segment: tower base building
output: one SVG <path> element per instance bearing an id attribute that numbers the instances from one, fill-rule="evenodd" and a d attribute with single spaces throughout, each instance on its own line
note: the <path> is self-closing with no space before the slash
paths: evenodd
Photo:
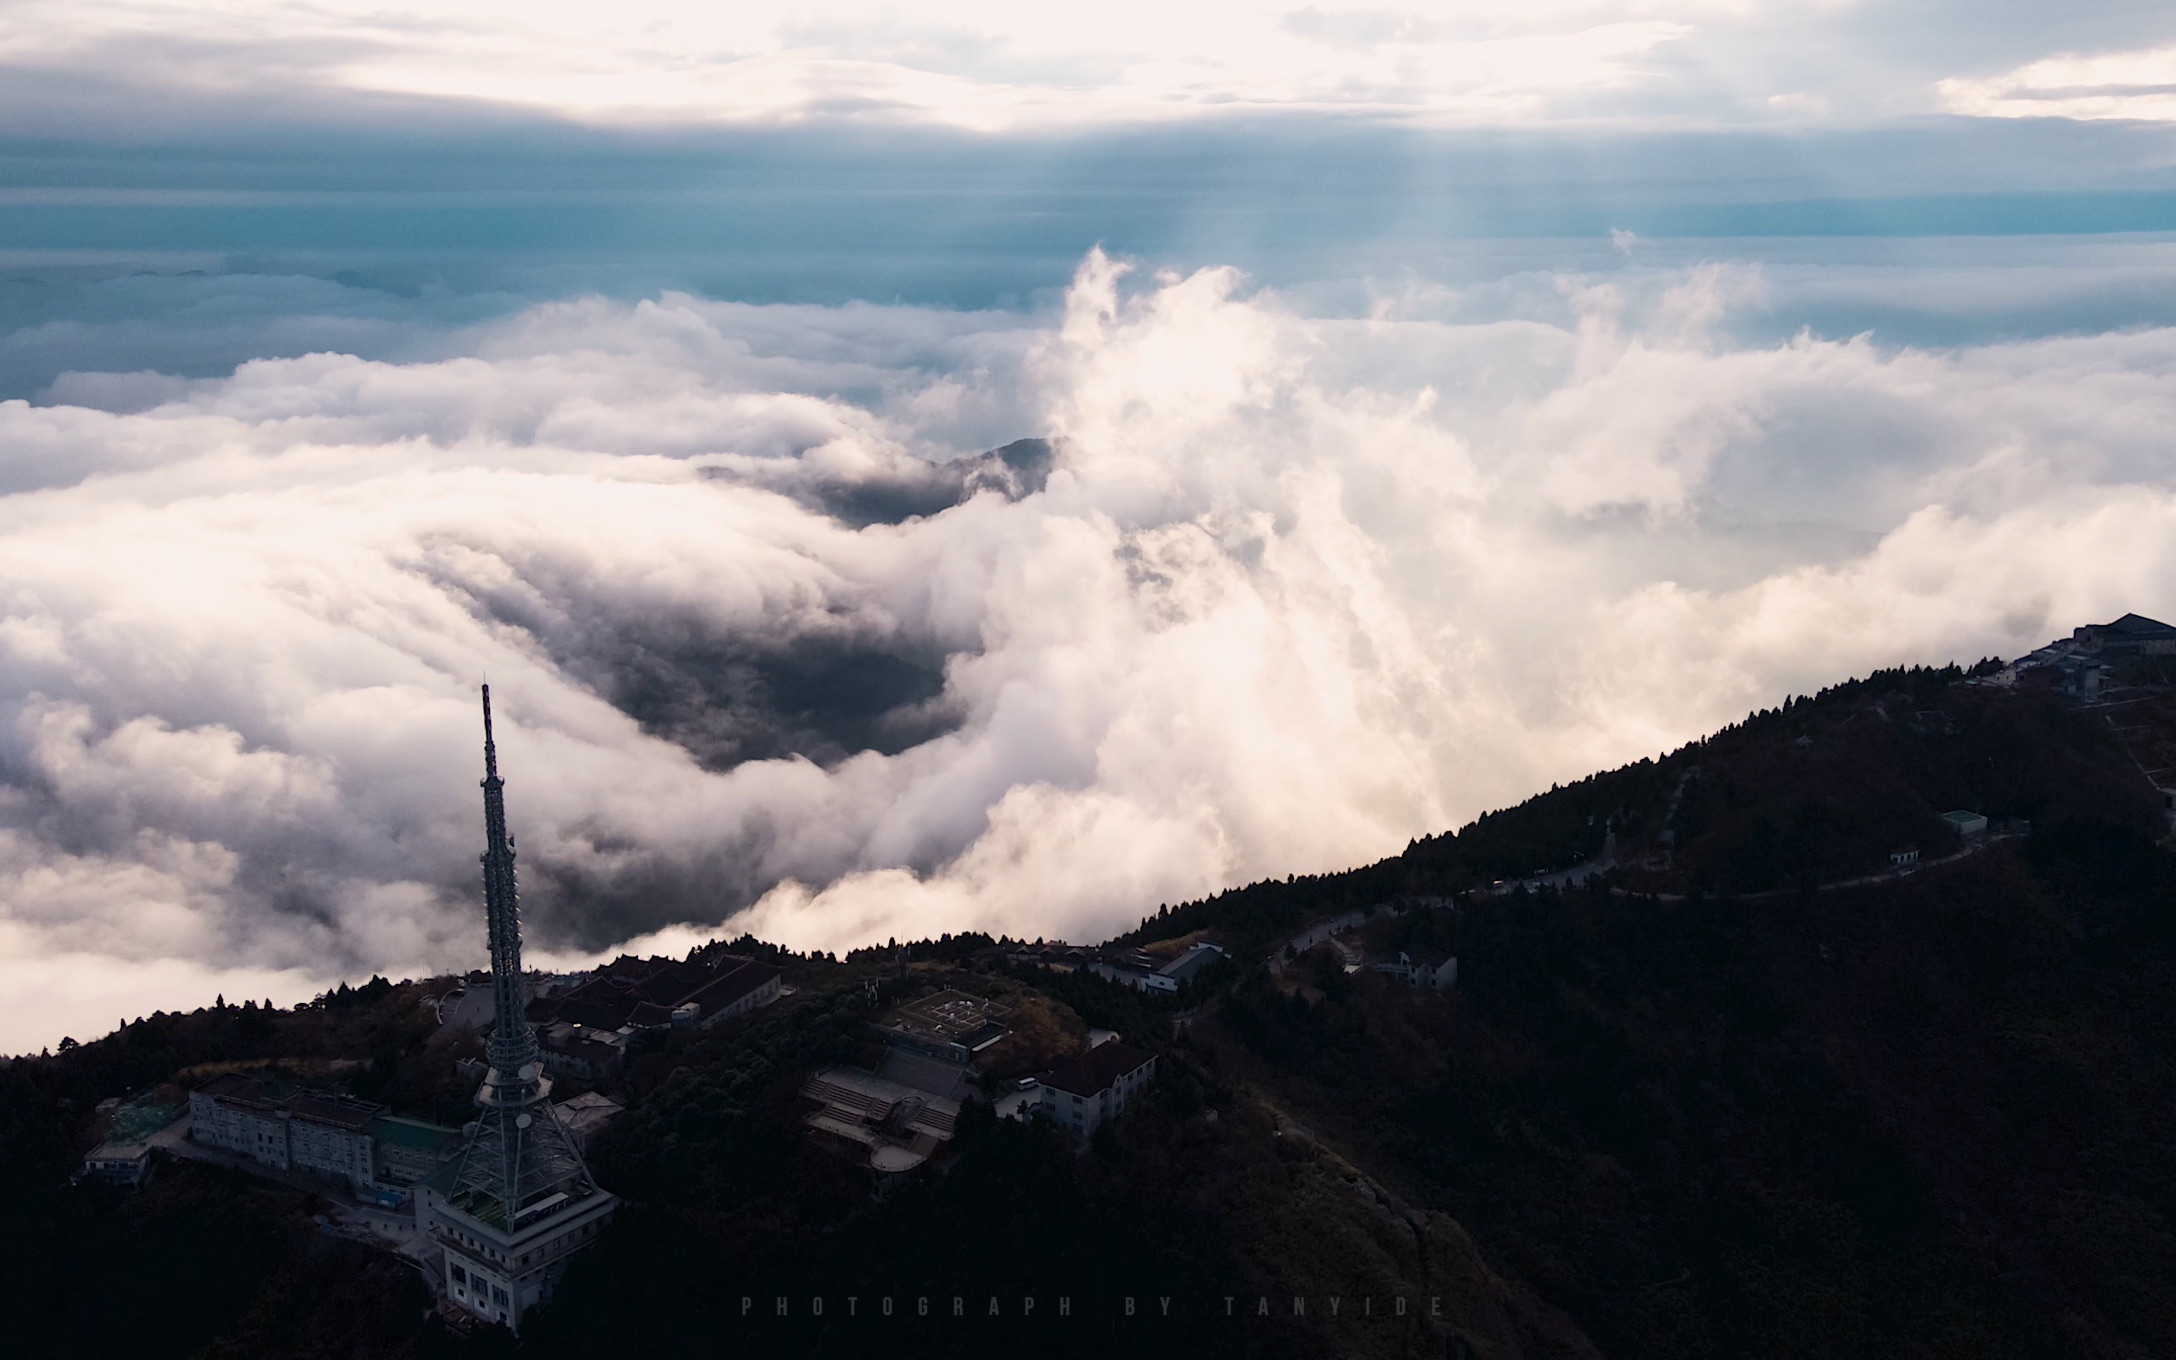
<path id="1" fill-rule="evenodd" d="M 526 1315 L 550 1297 L 572 1255 L 595 1240 L 618 1205 L 617 1197 L 600 1190 L 579 1200 L 540 1204 L 507 1228 L 492 1205 L 484 1205 L 482 1216 L 448 1200 L 458 1163 L 449 1163 L 417 1189 L 417 1217 L 441 1251 L 443 1262 L 440 1284 L 445 1296 L 482 1321 L 501 1324 L 518 1331 Z"/>

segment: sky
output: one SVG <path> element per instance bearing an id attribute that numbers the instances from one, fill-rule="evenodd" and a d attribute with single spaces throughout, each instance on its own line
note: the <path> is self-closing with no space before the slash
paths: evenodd
<path id="1" fill-rule="evenodd" d="M 372 973 L 417 977 L 482 963 L 477 684 L 492 683 L 532 957 L 553 967 L 742 932 L 819 950 L 953 930 L 1095 940 L 1171 903 L 1265 876 L 1339 869 L 1874 666 L 2013 655 L 2122 611 L 2176 615 L 2176 14 L 2165 6 L 1882 3 L 1020 6 L 51 4 L 0 3 L 0 1053 L 227 996 L 291 1001 Z"/>

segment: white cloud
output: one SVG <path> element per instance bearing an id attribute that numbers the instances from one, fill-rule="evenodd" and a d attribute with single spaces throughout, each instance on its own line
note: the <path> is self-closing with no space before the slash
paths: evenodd
<path id="1" fill-rule="evenodd" d="M 2146 7 L 2045 7 L 1990 16 L 1964 5 L 1877 7 L 1849 0 L 1475 0 L 1452 7 L 1357 0 L 1220 0 L 1178 7 L 1128 0 L 1090 7 L 947 0 L 904 8 L 883 0 L 759 1 L 715 7 L 645 0 L 607 6 L 478 0 L 391 11 L 372 0 L 330 0 L 305 6 L 262 0 L 136 0 L 88 7 L 56 0 L 14 0 L 0 10 L 0 119 L 32 136 L 138 137 L 146 121 L 209 119 L 231 130 L 271 106 L 310 125 L 423 119 L 502 129 L 506 113 L 613 126 L 929 125 L 992 134 L 1301 111 L 1321 126 L 1362 118 L 1425 127 L 1713 128 L 1776 125 L 1859 128 L 1945 109 L 1974 115 L 2166 120 L 2168 21 Z M 108 189 L 71 183 L 25 187 L 33 200 L 81 202 Z M 215 201 L 274 203 L 280 191 L 221 184 Z M 130 191 L 202 206 L 204 191 L 162 183 Z M 2017 64 L 2006 76 L 1957 76 Z"/>
<path id="2" fill-rule="evenodd" d="M 2040 59 L 1991 78 L 1944 78 L 1937 87 L 1944 108 L 1951 112 L 1981 117 L 2176 122 L 2176 45 L 2158 48 L 2091 55 L 2066 54 Z"/>
<path id="3" fill-rule="evenodd" d="M 0 985 L 9 999 L 7 1045 L 12 1049 L 35 1051 L 70 1037 L 87 1040 L 156 1010 L 192 1010 L 220 997 L 237 1006 L 245 1000 L 290 1005 L 324 991 L 331 980 L 321 975 L 244 967 L 221 967 L 179 957 L 144 960 L 118 967 L 113 957 L 97 953 L 53 952 L 50 942 L 0 922 Z"/>
<path id="4" fill-rule="evenodd" d="M 1697 22 L 1742 11 L 1727 0 L 1668 0 L 1636 5 L 1574 3 L 1463 5 L 1458 15 L 1333 2 L 1304 9 L 1249 0 L 1181 7 L 1125 2 L 1083 9 L 955 0 L 905 16 L 893 5 L 756 3 L 702 8 L 647 0 L 607 7 L 480 0 L 398 15 L 354 0 L 302 7 L 246 0 L 223 4 L 151 0 L 94 9 L 30 0 L 0 14 L 0 61 L 32 69 L 131 68 L 148 81 L 211 92 L 260 87 L 412 95 L 539 109 L 585 119 L 772 121 L 838 115 L 917 119 L 983 130 L 1271 107 L 1386 110 L 1457 122 L 1533 115 L 1554 100 L 1640 85 L 1652 54 L 1693 34 Z M 131 58 L 147 50 L 161 54 L 155 65 Z"/>
<path id="5" fill-rule="evenodd" d="M 1673 745 L 1751 708 L 1880 664 L 2018 652 L 2086 618 L 2176 605 L 2176 489 L 2164 434 L 2176 412 L 2176 331 L 2150 330 L 1934 352 L 1812 339 L 1734 347 L 1718 328 L 1764 295 L 1758 272 L 1705 266 L 1623 281 L 1560 280 L 1566 320 L 1442 321 L 1432 293 L 1385 294 L 1364 320 L 1308 317 L 1225 270 L 1142 281 L 1093 256 L 1057 316 L 738 306 L 684 298 L 549 305 L 466 334 L 462 356 L 402 365 L 321 353 L 149 392 L 142 411 L 0 403 L 0 817 L 0 922 L 15 960 L 53 959 L 39 1002 L 0 1009 L 0 1049 L 36 1046 L 108 1019 L 114 975 L 143 975 L 143 1009 L 363 975 L 451 967 L 478 959 L 475 681 L 491 677 L 536 946 L 569 957 L 625 938 L 727 923 L 816 948 L 960 928 L 1097 936 L 1164 902 L 1255 877 L 1354 865 L 1554 782 Z M 858 529 L 823 512 L 827 499 L 1031 432 L 1061 436 L 1064 451 L 1041 492 Z M 941 692 L 894 743 L 839 738 L 821 763 L 793 753 L 860 711 L 844 685 L 871 661 L 941 667 Z M 774 745 L 758 759 L 703 765 L 695 735 Z"/>

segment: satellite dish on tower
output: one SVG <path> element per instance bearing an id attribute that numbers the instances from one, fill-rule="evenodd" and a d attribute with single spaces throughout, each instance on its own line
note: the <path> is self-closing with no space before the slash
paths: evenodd
<path id="1" fill-rule="evenodd" d="M 516 1127 L 520 1129 L 526 1129 L 530 1127 L 533 1121 L 532 1115 L 525 1113 L 518 1115 L 515 1121 Z"/>

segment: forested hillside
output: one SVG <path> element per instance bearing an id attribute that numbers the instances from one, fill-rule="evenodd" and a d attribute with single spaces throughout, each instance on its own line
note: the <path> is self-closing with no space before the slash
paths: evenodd
<path id="1" fill-rule="evenodd" d="M 1627 1357 L 2176 1355 L 2176 854 L 2142 757 L 2176 734 L 2167 692 L 2147 688 L 2092 705 L 2045 687 L 1979 685 L 1949 668 L 1886 673 L 1763 713 L 1682 750 L 1558 789 L 1351 873 L 1260 884 L 1150 912 L 1130 941 L 1216 938 L 1236 956 L 1178 997 L 1150 997 L 1086 975 L 1007 963 L 978 936 L 830 959 L 778 954 L 795 994 L 714 1031 L 661 1035 L 633 1060 L 624 1114 L 592 1152 L 598 1177 L 629 1204 L 521 1338 L 446 1333 L 412 1272 L 311 1231 L 302 1195 L 183 1166 L 133 1196 L 64 1182 L 96 1131 L 95 1102 L 226 1063 L 312 1063 L 371 1096 L 455 1118 L 467 1093 L 417 984 L 376 984 L 295 1013 L 223 1006 L 135 1023 L 96 1042 L 0 1068 L 1 1294 L 27 1354 L 196 1356 L 1016 1354 L 1623 1356 Z M 876 1009 L 945 985 L 1032 1008 L 1048 1036 L 1114 1028 L 1161 1059 L 1149 1094 L 1083 1149 L 972 1105 L 945 1160 L 885 1195 L 803 1134 L 799 1088 L 812 1067 L 865 1055 Z M 1279 947 L 1310 921 L 1392 903 L 1353 936 L 1374 953 L 1434 949 L 1458 956 L 1457 987 L 1442 996 L 1344 966 L 1327 946 L 1287 962 Z M 1891 875 L 1889 853 L 1908 840 L 1938 864 Z M 1962 808 L 1992 822 L 1968 844 L 1940 814 Z M 1593 865 L 1581 887 L 1535 887 L 1534 874 Z M 1407 1300 L 1405 1317 L 1353 1314 L 1358 1300 Z"/>

